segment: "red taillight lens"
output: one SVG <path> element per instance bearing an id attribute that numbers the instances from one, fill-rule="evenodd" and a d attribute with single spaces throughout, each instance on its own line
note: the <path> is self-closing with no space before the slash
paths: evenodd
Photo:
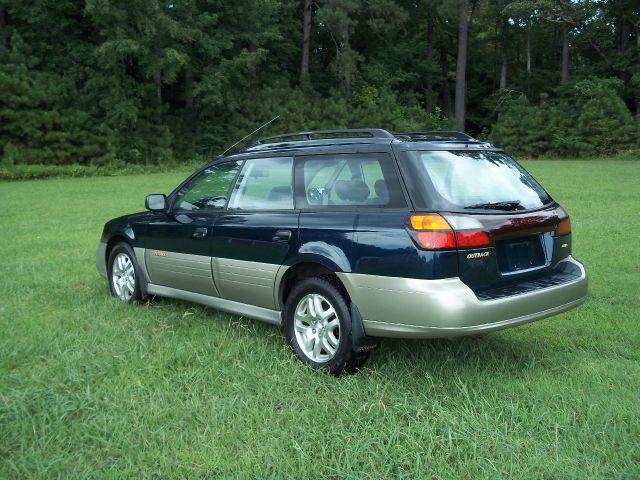
<path id="1" fill-rule="evenodd" d="M 456 249 L 456 244 L 455 235 L 451 227 L 443 217 L 437 214 L 412 214 L 409 218 L 409 232 L 414 240 L 420 248 L 432 250 L 449 249 Z"/>
<path id="2" fill-rule="evenodd" d="M 417 232 L 416 237 L 421 247 L 429 250 L 450 249 L 455 249 L 456 245 L 454 233 L 451 231 L 431 231 L 427 232 Z"/>
<path id="3" fill-rule="evenodd" d="M 436 250 L 462 248 L 476 248 L 485 247 L 491 245 L 491 238 L 487 232 L 480 230 L 453 230 L 445 218 L 437 214 L 412 214 L 409 218 L 409 226 L 408 230 L 410 234 L 419 247 L 430 250 Z"/>
<path id="4" fill-rule="evenodd" d="M 566 235 L 570 233 L 571 233 L 571 224 L 570 219 L 571 218 L 567 217 L 560 221 L 555 231 L 556 236 Z"/>
<path id="5" fill-rule="evenodd" d="M 489 246 L 491 244 L 491 240 L 487 232 L 480 230 L 470 230 L 466 231 L 456 231 L 456 239 L 458 248 L 473 248 Z"/>

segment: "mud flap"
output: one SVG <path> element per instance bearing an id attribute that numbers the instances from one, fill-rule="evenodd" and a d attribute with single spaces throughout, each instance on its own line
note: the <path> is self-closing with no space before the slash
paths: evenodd
<path id="1" fill-rule="evenodd" d="M 350 307 L 350 311 L 352 323 L 352 332 L 353 350 L 356 352 L 368 352 L 377 348 L 381 339 L 376 337 L 367 336 L 364 330 L 362 317 L 356 305 L 351 301 Z"/>

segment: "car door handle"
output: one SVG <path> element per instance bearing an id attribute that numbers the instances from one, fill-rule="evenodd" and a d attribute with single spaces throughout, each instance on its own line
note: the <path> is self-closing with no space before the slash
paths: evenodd
<path id="1" fill-rule="evenodd" d="M 208 230 L 208 229 L 204 227 L 200 227 L 195 229 L 193 235 L 192 233 L 192 237 L 195 239 L 202 239 L 206 237 Z"/>
<path id="2" fill-rule="evenodd" d="M 291 231 L 289 230 L 278 230 L 272 238 L 273 241 L 276 242 L 278 241 L 283 242 L 290 240 L 291 236 Z"/>

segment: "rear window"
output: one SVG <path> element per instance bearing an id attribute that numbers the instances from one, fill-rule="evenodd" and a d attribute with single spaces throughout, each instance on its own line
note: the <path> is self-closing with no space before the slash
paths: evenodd
<path id="1" fill-rule="evenodd" d="M 503 153 L 497 152 L 469 151 L 410 151 L 402 153 L 403 157 L 401 163 L 402 169 L 407 171 L 407 180 L 408 188 L 417 208 L 431 210 L 456 211 L 483 210 L 502 210 L 506 211 L 535 209 L 550 204 L 552 200 L 542 187 L 520 166 L 511 158 Z"/>

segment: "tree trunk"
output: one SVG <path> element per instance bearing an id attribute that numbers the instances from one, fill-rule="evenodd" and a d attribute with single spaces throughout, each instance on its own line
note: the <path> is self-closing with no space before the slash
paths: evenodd
<path id="1" fill-rule="evenodd" d="M 569 42 L 568 27 L 566 23 L 562 23 L 562 54 L 561 77 L 561 83 L 567 82 L 569 77 Z"/>
<path id="2" fill-rule="evenodd" d="M 636 95 L 635 105 L 636 109 L 636 115 L 639 119 L 640 117 L 640 92 L 637 92 Z M 636 43 L 639 50 L 640 48 L 640 24 L 638 24 L 638 28 L 636 28 Z"/>
<path id="3" fill-rule="evenodd" d="M 428 113 L 433 113 L 433 75 L 431 71 L 433 63 L 433 52 L 434 48 L 433 41 L 433 18 L 429 14 L 427 26 L 427 34 L 426 57 L 429 70 L 427 74 L 426 83 L 427 88 L 426 109 Z"/>
<path id="4" fill-rule="evenodd" d="M 527 27 L 527 35 L 526 56 L 526 66 L 527 76 L 530 76 L 531 72 L 531 28 L 530 23 L 528 23 L 526 29 Z"/>
<path id="5" fill-rule="evenodd" d="M 154 80 L 155 87 L 156 91 L 157 111 L 157 123 L 160 124 L 162 123 L 162 75 L 160 72 L 155 75 Z"/>
<path id="6" fill-rule="evenodd" d="M 304 5 L 303 28 L 302 56 L 301 61 L 301 71 L 300 75 L 301 81 L 307 77 L 309 70 L 310 37 L 311 33 L 312 9 L 312 0 L 305 0 Z"/>
<path id="7" fill-rule="evenodd" d="M 506 40 L 505 42 L 504 39 L 501 48 L 501 64 L 500 85 L 500 89 L 502 90 L 506 89 L 507 85 L 507 78 L 508 60 Z"/>
<path id="8" fill-rule="evenodd" d="M 190 67 L 187 67 L 185 71 L 185 75 L 184 79 L 185 83 L 184 87 L 184 91 L 185 107 L 190 110 L 192 109 L 193 105 L 193 74 Z"/>
<path id="9" fill-rule="evenodd" d="M 455 101 L 455 116 L 458 127 L 460 131 L 465 131 L 465 107 L 466 85 L 467 46 L 468 40 L 468 0 L 461 0 L 459 4 L 460 13 L 459 17 L 458 48 L 456 76 Z"/>
<path id="10" fill-rule="evenodd" d="M 529 20 L 526 27 L 527 29 L 527 33 L 526 56 L 526 66 L 527 78 L 526 82 L 527 86 L 527 95 L 531 95 L 531 63 L 532 65 L 531 56 L 531 25 Z"/>
<path id="11" fill-rule="evenodd" d="M 452 109 L 451 94 L 449 82 L 448 77 L 448 65 L 446 49 L 443 46 L 440 50 L 440 60 L 442 76 L 443 80 L 441 93 L 442 99 L 442 104 L 446 115 L 449 119 L 452 115 Z"/>
<path id="12" fill-rule="evenodd" d="M 503 17 L 501 22 L 500 31 L 500 58 L 501 66 L 500 70 L 499 89 L 502 90 L 506 89 L 507 85 L 508 59 L 508 17 Z"/>

